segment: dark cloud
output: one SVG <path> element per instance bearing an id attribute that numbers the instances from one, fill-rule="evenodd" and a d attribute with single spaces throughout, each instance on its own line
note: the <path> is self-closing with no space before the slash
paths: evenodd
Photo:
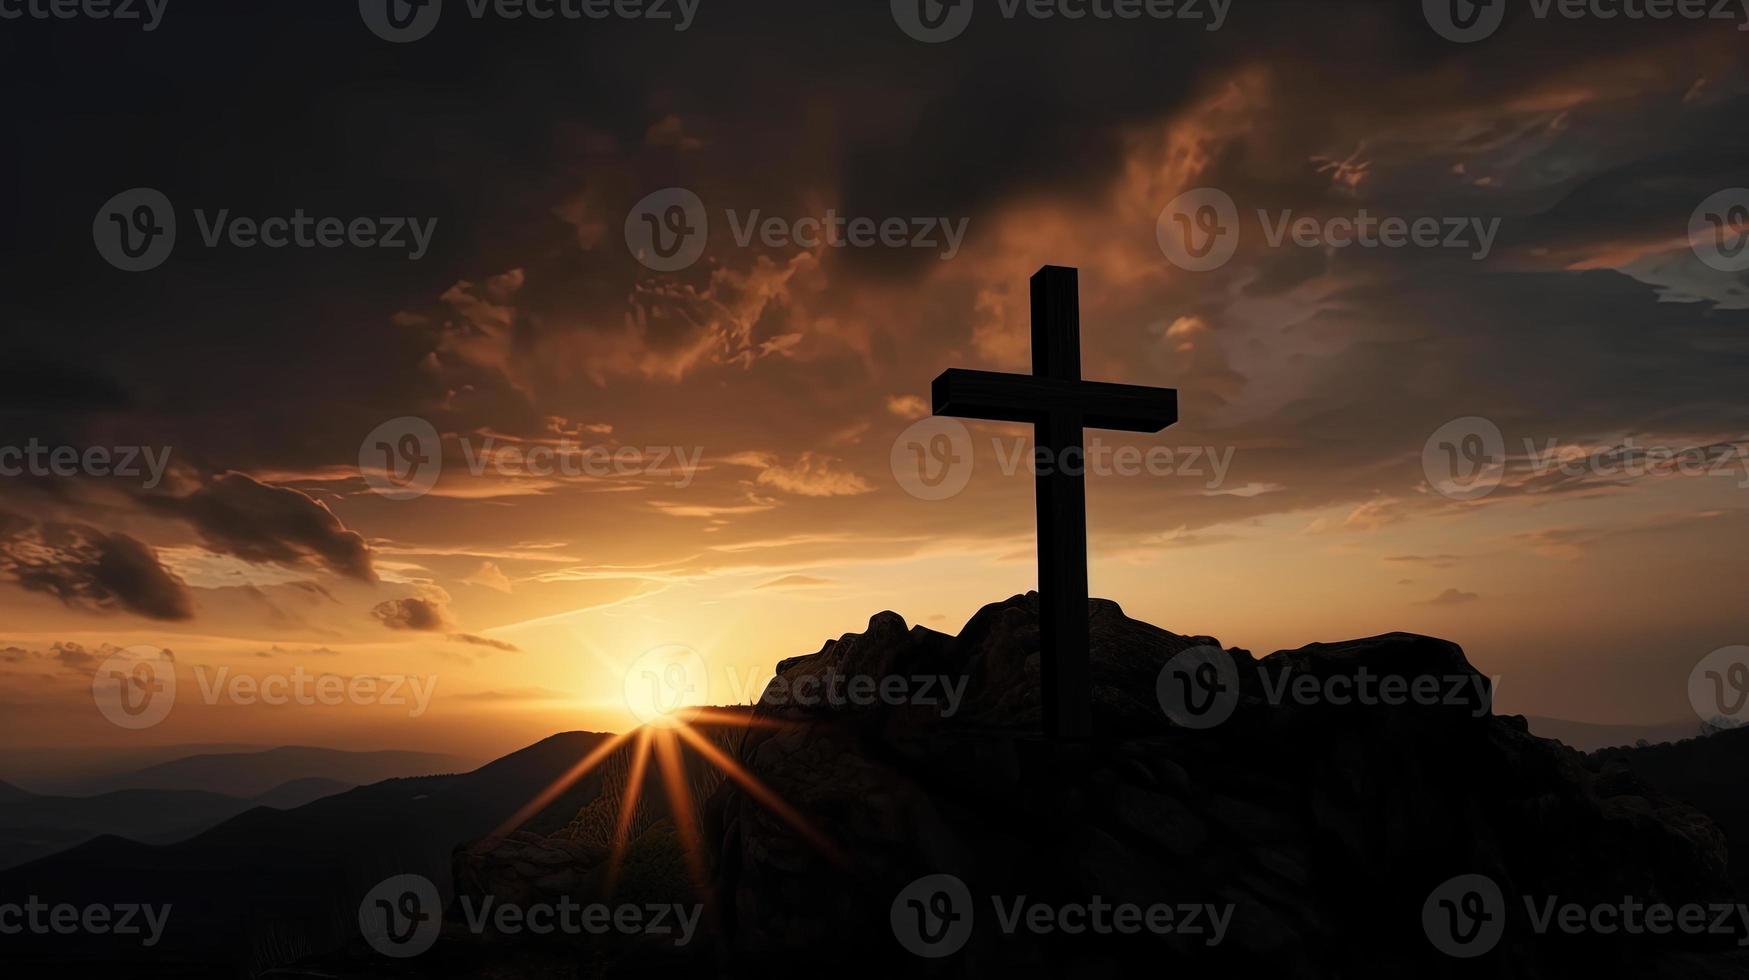
<path id="1" fill-rule="evenodd" d="M 192 598 L 187 586 L 161 564 L 152 548 L 125 534 L 110 534 L 85 525 L 52 523 L 37 524 L 0 511 L 0 569 L 25 590 L 53 595 L 69 606 L 102 610 L 123 609 L 151 619 L 174 621 L 191 619 L 195 613 Z"/>
<path id="2" fill-rule="evenodd" d="M 98 662 L 97 656 L 78 643 L 64 642 L 54 644 L 51 650 L 50 657 L 64 666 L 74 670 L 90 669 Z"/>
<path id="3" fill-rule="evenodd" d="M 373 608 L 372 615 L 385 626 L 391 629 L 427 632 L 443 632 L 453 628 L 453 621 L 445 604 L 435 599 L 414 597 L 384 601 Z"/>
<path id="4" fill-rule="evenodd" d="M 508 652 L 520 652 L 520 648 L 509 642 L 470 634 L 454 633 L 449 638 L 453 641 L 466 644 L 486 647 L 497 650 Z"/>
<path id="5" fill-rule="evenodd" d="M 0 413 L 35 412 L 80 414 L 121 411 L 129 407 L 132 400 L 122 385 L 112 377 L 83 366 L 25 355 L 9 359 L 0 366 Z"/>
<path id="6" fill-rule="evenodd" d="M 231 472 L 215 477 L 185 496 L 151 496 L 143 498 L 153 509 L 188 520 L 214 549 L 251 561 L 302 568 L 313 559 L 339 575 L 371 583 L 376 580 L 370 552 L 362 536 L 345 528 L 326 505 L 297 490 L 264 484 L 244 474 Z"/>

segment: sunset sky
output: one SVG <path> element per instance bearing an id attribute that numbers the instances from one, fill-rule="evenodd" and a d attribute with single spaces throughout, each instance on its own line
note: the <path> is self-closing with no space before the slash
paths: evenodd
<path id="1" fill-rule="evenodd" d="M 929 411 L 929 382 L 946 367 L 1029 371 L 1027 278 L 1043 264 L 1079 267 L 1086 378 L 1178 388 L 1182 421 L 1159 435 L 1097 433 L 1104 445 L 1197 451 L 1196 473 L 1093 476 L 1088 483 L 1091 589 L 1141 620 L 1258 652 L 1403 629 L 1454 639 L 1499 686 L 1500 711 L 1619 724 L 1684 719 L 1690 668 L 1715 648 L 1749 642 L 1749 461 L 1738 455 L 1705 476 L 1578 467 L 1537 473 L 1527 455 L 1742 446 L 1749 434 L 1749 278 L 1702 262 L 1688 232 L 1703 200 L 1749 181 L 1749 36 L 1730 23 L 1538 21 L 1525 13 L 1484 42 L 1454 45 L 1431 30 L 1418 4 L 1235 4 L 1218 32 L 1189 23 L 1005 20 L 990 3 L 957 40 L 925 45 L 901 32 L 885 3 L 701 3 L 689 30 L 652 22 L 473 20 L 457 1 L 427 39 L 390 45 L 367 30 L 353 5 L 177 3 L 151 33 L 111 23 L 6 22 L 0 33 L 13 120 L 0 445 L 168 448 L 165 479 L 0 477 L 0 747 L 239 743 L 440 749 L 483 759 L 560 730 L 626 728 L 622 671 L 648 649 L 681 643 L 702 653 L 715 703 L 756 699 L 770 668 L 893 609 L 911 623 L 955 633 L 979 606 L 1035 587 L 1032 478 L 1003 466 L 1031 429 L 969 422 L 975 470 L 962 493 L 932 501 L 908 493 L 893 463 L 896 439 Z M 1337 248 L 1270 243 L 1256 212 L 1498 221 L 1485 259 L 1464 248 Z M 291 217 L 436 219 L 427 255 L 386 248 L 208 248 L 197 216 Z M 201 690 L 224 674 L 435 677 L 430 707 L 208 704 Z M 174 652 L 179 700 L 164 723 L 139 732 L 110 725 L 92 704 L 91 674 L 112 650 L 145 643 Z M 937 219 L 965 230 L 957 249 L 738 243 L 745 219 L 818 217 Z M 113 269 L 93 247 L 93 217 L 119 192 L 155 187 L 177 208 L 176 254 L 146 273 Z M 701 260 L 674 273 L 651 270 L 627 247 L 628 216 L 645 196 L 679 186 L 705 203 L 711 229 Z M 1497 425 L 1510 458 L 1501 487 L 1476 501 L 1435 493 L 1422 460 L 1436 429 L 1469 416 Z M 1195 188 L 1221 188 L 1244 226 L 1232 261 L 1205 273 L 1174 265 L 1155 234 L 1163 208 Z M 370 433 L 410 416 L 442 433 L 443 474 L 430 494 L 398 501 L 373 491 L 359 462 Z M 476 476 L 471 456 L 565 441 L 612 450 L 677 449 L 698 466 L 537 477 L 498 455 Z"/>

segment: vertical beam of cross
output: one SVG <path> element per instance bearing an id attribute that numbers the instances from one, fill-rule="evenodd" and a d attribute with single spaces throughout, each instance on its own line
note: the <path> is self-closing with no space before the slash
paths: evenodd
<path id="1" fill-rule="evenodd" d="M 936 378 L 932 387 L 934 414 L 989 420 L 1032 423 L 1035 431 L 1034 459 L 1037 502 L 1041 664 L 1041 706 L 1045 732 L 1062 738 L 1086 737 L 1092 733 L 1089 632 L 1084 428 L 1091 427 L 1155 433 L 1178 420 L 1176 390 L 1081 381 L 1077 270 L 1047 265 L 1031 278 L 1033 374 L 1021 375 L 951 369 Z"/>
<path id="2" fill-rule="evenodd" d="M 1063 737 L 1084 737 L 1092 733 L 1085 483 L 1080 471 L 1084 451 L 1083 417 L 1079 411 L 1056 411 L 1035 422 L 1034 445 L 1038 541 L 1037 550 L 1040 605 L 1041 691 L 1044 730 Z M 1081 372 L 1078 272 L 1072 268 L 1046 266 L 1030 279 L 1033 376 L 1064 382 L 1080 382 Z M 1059 471 L 1074 467 L 1078 473 L 1066 480 Z"/>

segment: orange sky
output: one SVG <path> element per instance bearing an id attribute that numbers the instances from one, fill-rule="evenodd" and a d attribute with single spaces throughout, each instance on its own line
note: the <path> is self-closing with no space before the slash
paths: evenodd
<path id="1" fill-rule="evenodd" d="M 851 121 L 832 112 L 832 91 L 800 93 L 763 120 L 665 94 L 617 127 L 548 119 L 549 157 L 512 206 L 469 224 L 465 244 L 323 322 L 394 360 L 381 374 L 276 376 L 226 383 L 192 423 L 163 374 L 112 368 L 146 405 L 84 426 L 80 444 L 170 445 L 176 452 L 162 488 L 91 479 L 2 488 L 0 744 L 282 743 L 437 749 L 485 758 L 565 728 L 624 729 L 623 671 L 648 649 L 682 643 L 706 658 L 712 702 L 753 700 L 772 667 L 893 608 L 912 623 L 952 633 L 981 605 L 1034 587 L 1032 478 L 1003 462 L 1030 443 L 1024 426 L 969 424 L 975 467 L 966 489 L 944 500 L 918 500 L 893 462 L 895 442 L 926 413 L 930 379 L 947 367 L 1027 371 L 1026 278 L 1043 263 L 1080 267 L 1084 374 L 1089 378 L 1179 388 L 1182 422 L 1158 436 L 1098 433 L 1105 447 L 1172 448 L 1181 472 L 1090 478 L 1091 586 L 1136 618 L 1257 652 L 1402 629 L 1455 639 L 1499 685 L 1501 711 L 1630 724 L 1683 718 L 1689 668 L 1714 648 L 1745 641 L 1741 604 L 1749 467 L 1741 458 L 1708 476 L 1535 471 L 1526 449 L 1580 456 L 1619 445 L 1684 450 L 1743 441 L 1741 284 L 1698 263 L 1684 233 L 1704 175 L 1644 207 L 1634 168 L 1744 98 L 1730 49 L 1711 36 L 1477 74 L 1442 61 L 1400 68 L 1392 85 L 1332 75 L 1320 60 L 1228 58 L 1176 82 L 1177 94 L 1083 135 L 1110 155 L 1071 180 L 1043 179 L 965 201 L 871 190 L 853 146 L 928 129 L 934 106 L 909 88 Z M 1260 208 L 1324 217 L 1356 213 L 1498 217 L 1502 231 L 1491 256 L 1270 246 L 1248 215 Z M 821 215 L 827 212 L 966 221 L 958 253 L 738 244 L 728 214 Z M 180 693 L 170 717 L 144 732 L 117 729 L 92 706 L 90 674 L 113 649 L 143 644 L 173 650 Z M 637 265 L 621 234 L 631 202 L 668 185 L 691 188 L 711 211 L 703 260 L 672 274 Z M 428 705 L 265 706 L 207 693 L 222 677 L 395 676 L 434 686 Z M 1175 267 L 1155 237 L 1162 209 L 1186 190 L 1223 187 L 1250 225 L 1230 263 L 1209 273 Z M 1497 425 L 1511 460 L 1502 487 L 1479 501 L 1450 500 L 1430 486 L 1422 451 L 1441 425 L 1473 415 Z M 402 501 L 374 493 L 357 461 L 371 430 L 400 416 L 427 419 L 441 436 L 443 473 L 432 493 Z M 92 569 L 115 534 L 143 543 L 174 596 L 149 604 L 94 575 L 29 586 L 32 564 Z M 624 472 L 532 475 L 518 458 L 565 441 L 626 453 Z M 696 462 L 696 472 L 647 468 L 648 451 Z"/>

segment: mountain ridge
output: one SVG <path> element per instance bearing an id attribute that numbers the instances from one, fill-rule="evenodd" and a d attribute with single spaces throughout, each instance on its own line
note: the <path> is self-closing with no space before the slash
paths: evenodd
<path id="1" fill-rule="evenodd" d="M 1029 593 L 983 607 L 956 636 L 911 626 L 889 611 L 807 655 L 780 659 L 773 681 L 718 746 L 829 843 L 825 850 L 735 778 L 703 781 L 692 803 L 707 864 L 710 938 L 687 951 L 612 946 L 616 974 L 632 976 L 835 962 L 851 973 L 906 971 L 956 977 L 1016 968 L 1069 974 L 1118 968 L 1263 971 L 1303 978 L 1398 976 L 1580 977 L 1620 968 L 1644 976 L 1740 977 L 1745 958 L 1729 949 L 1675 948 L 1643 938 L 1575 948 L 1520 931 L 1483 959 L 1454 961 L 1432 948 L 1416 910 L 1446 878 L 1486 873 L 1510 896 L 1542 894 L 1718 901 L 1734 896 L 1724 835 L 1705 815 L 1659 789 L 1644 749 L 1591 757 L 1531 734 L 1523 718 L 1493 715 L 1487 681 L 1451 642 L 1398 632 L 1262 656 L 1129 619 L 1113 602 L 1090 603 L 1091 673 L 1099 730 L 1093 739 L 1060 743 L 1039 736 L 1037 598 Z M 177 845 L 155 849 L 107 837 L 0 875 L 0 893 L 58 886 L 73 899 L 126 893 L 174 900 L 190 928 L 166 937 L 167 955 L 204 968 L 348 978 L 380 977 L 383 959 L 358 936 L 358 900 L 388 875 L 424 873 L 448 900 L 596 901 L 628 766 L 625 747 L 517 827 L 504 821 L 610 736 L 563 732 L 466 773 L 387 780 L 285 812 L 254 809 Z M 1065 935 L 1002 934 L 985 918 L 962 954 L 918 961 L 898 943 L 890 911 L 909 883 L 949 873 L 979 894 L 1134 901 L 1198 901 L 1231 907 L 1232 939 L 1220 947 L 1143 936 L 1092 946 Z M 472 934 L 452 906 L 435 949 L 414 963 L 426 976 L 545 975 L 606 953 L 586 942 Z M 1227 721 L 1199 730 L 1174 719 L 1161 680 L 1182 654 L 1231 670 L 1237 696 Z M 964 692 L 951 713 L 941 701 L 798 702 L 805 679 L 946 677 Z M 1444 679 L 1451 699 L 1429 704 L 1270 701 L 1296 677 L 1322 692 L 1364 676 Z M 672 814 L 660 799 L 637 808 L 627 875 L 683 866 Z M 0 953 L 21 962 L 130 963 L 125 950 L 28 941 Z M 1749 744 L 1738 738 L 1705 747 L 1725 759 L 1749 756 Z M 1695 745 L 1659 747 L 1686 760 Z"/>

